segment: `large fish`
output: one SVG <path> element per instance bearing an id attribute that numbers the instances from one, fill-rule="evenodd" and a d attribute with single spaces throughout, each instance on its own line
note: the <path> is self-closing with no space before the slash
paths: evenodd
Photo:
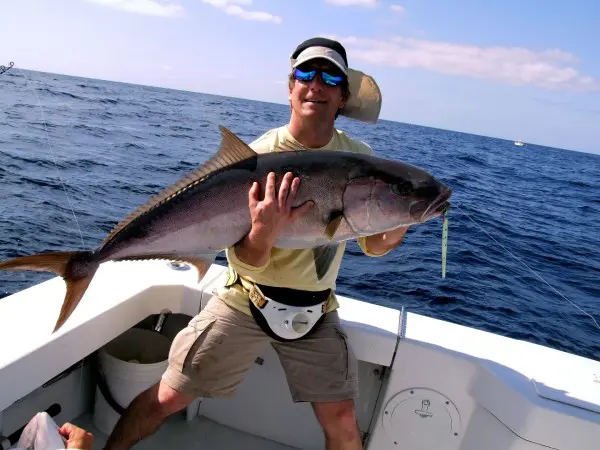
<path id="1" fill-rule="evenodd" d="M 248 201 L 248 192 L 254 182 L 258 182 L 263 192 L 268 172 L 275 172 L 279 181 L 288 170 L 301 179 L 294 207 L 311 200 L 315 205 L 281 232 L 275 245 L 281 248 L 313 248 L 318 278 L 322 277 L 329 267 L 337 245 L 342 241 L 386 231 L 405 225 L 421 223 L 438 216 L 447 208 L 451 190 L 424 171 L 414 166 L 369 155 L 335 151 L 306 151 L 285 146 L 272 153 L 258 154 L 226 128 L 221 127 L 222 139 L 217 153 L 205 163 L 173 185 L 159 193 L 120 222 L 96 249 L 88 251 L 59 251 L 19 257 L 0 263 L 0 269 L 47 271 L 61 276 L 66 283 L 66 294 L 53 332 L 57 331 L 71 315 L 83 296 L 100 264 L 111 261 L 162 259 L 188 262 L 196 267 L 201 280 L 219 252 L 238 243 L 251 229 Z"/>

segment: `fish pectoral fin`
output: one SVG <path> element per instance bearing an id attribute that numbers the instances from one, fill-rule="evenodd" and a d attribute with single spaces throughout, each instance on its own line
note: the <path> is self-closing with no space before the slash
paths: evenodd
<path id="1" fill-rule="evenodd" d="M 329 222 L 326 227 L 325 232 L 326 235 L 331 242 L 344 216 L 342 211 L 337 210 L 331 213 L 330 217 Z"/>
<path id="2" fill-rule="evenodd" d="M 338 248 L 340 244 L 332 244 L 330 245 L 326 245 L 313 248 L 313 256 L 317 278 L 320 280 L 324 278 L 328 271 L 337 253 Z"/>

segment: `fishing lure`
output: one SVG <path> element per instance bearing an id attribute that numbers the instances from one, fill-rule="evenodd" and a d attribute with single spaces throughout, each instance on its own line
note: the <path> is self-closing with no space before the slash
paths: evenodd
<path id="1" fill-rule="evenodd" d="M 446 272 L 447 247 L 448 224 L 447 213 L 446 209 L 443 213 L 443 219 L 442 242 L 442 278 L 445 278 Z"/>

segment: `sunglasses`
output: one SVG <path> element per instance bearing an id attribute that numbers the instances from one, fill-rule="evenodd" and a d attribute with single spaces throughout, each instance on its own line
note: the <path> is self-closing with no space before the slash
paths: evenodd
<path id="1" fill-rule="evenodd" d="M 344 76 L 333 75 L 329 73 L 319 69 L 313 69 L 308 71 L 297 68 L 294 71 L 294 76 L 297 80 L 305 82 L 311 82 L 316 76 L 318 72 L 322 80 L 327 85 L 335 87 L 341 85 L 344 80 Z"/>

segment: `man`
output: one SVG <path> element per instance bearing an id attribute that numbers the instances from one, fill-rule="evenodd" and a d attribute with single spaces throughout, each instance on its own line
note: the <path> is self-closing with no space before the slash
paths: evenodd
<path id="1" fill-rule="evenodd" d="M 249 208 L 252 221 L 251 231 L 241 242 L 226 251 L 229 264 L 227 281 L 209 301 L 205 308 L 176 336 L 171 349 L 168 368 L 161 381 L 133 401 L 115 428 L 107 443 L 107 450 L 126 449 L 155 431 L 168 416 L 184 408 L 196 398 L 234 395 L 237 387 L 267 344 L 273 345 L 285 371 L 294 402 L 311 402 L 316 416 L 324 431 L 327 449 L 362 449 L 354 405 L 358 387 L 357 364 L 339 320 L 334 288 L 345 245 L 339 245 L 330 265 L 318 277 L 315 258 L 312 249 L 279 249 L 274 246 L 278 232 L 312 207 L 310 203 L 291 209 L 300 181 L 289 173 L 282 178 L 277 191 L 275 177 L 272 173 L 268 176 L 264 194 L 256 182 L 249 191 Z M 286 125 L 269 131 L 249 145 L 259 154 L 284 148 L 304 148 L 311 151 L 325 149 L 372 153 L 367 145 L 351 138 L 333 127 L 338 113 L 354 117 L 366 116 L 370 94 L 374 99 L 376 116 L 379 112 L 380 104 L 368 79 L 360 79 L 349 85 L 349 75 L 358 73 L 349 69 L 344 47 L 339 42 L 316 37 L 300 44 L 292 56 L 292 72 L 289 79 L 290 122 Z M 309 334 L 298 340 L 283 341 L 268 335 L 268 329 L 259 324 L 252 310 L 251 292 L 262 292 L 266 297 L 281 302 L 311 298 L 315 304 L 321 303 L 325 313 Z M 402 241 L 406 227 L 388 233 L 359 239 L 359 245 L 368 256 L 379 256 L 387 253 Z M 355 107 L 364 103 L 363 112 Z"/>

